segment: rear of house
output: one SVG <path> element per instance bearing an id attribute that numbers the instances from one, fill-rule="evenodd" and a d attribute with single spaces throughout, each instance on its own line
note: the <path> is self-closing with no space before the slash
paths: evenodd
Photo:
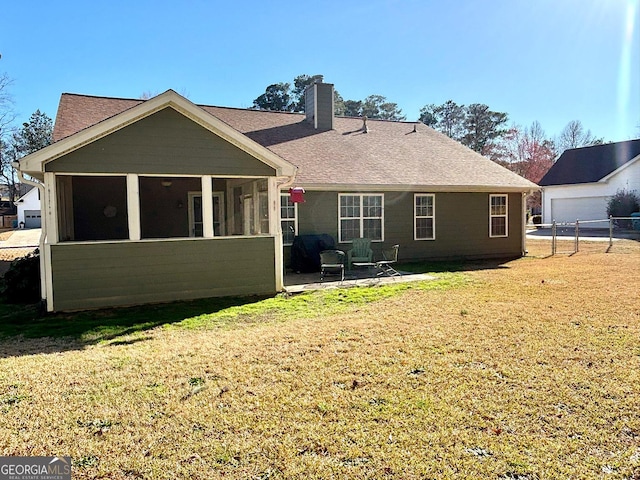
<path id="1" fill-rule="evenodd" d="M 524 253 L 524 196 L 536 186 L 423 124 L 377 121 L 333 116 L 333 85 L 319 82 L 307 89 L 307 114 L 279 113 L 195 105 L 172 91 L 146 101 L 63 94 L 51 146 L 22 159 L 19 168 L 40 181 L 46 238 L 42 247 L 43 294 L 48 310 L 69 310 L 229 295 L 272 294 L 282 289 L 283 274 L 295 235 L 323 234 L 331 236 L 341 250 L 349 250 L 353 238 L 368 237 L 376 254 L 391 245 L 400 243 L 400 260 L 459 258 L 514 257 Z M 289 194 L 291 186 L 305 192 L 302 204 Z"/>

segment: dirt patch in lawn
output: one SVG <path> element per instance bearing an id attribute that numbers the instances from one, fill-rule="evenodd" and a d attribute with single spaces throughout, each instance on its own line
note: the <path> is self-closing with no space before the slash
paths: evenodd
<path id="1" fill-rule="evenodd" d="M 78 350 L 0 358 L 0 455 L 72 455 L 75 478 L 503 478 L 635 478 L 640 476 L 640 301 L 640 243 L 618 241 L 608 254 L 604 244 L 582 244 L 580 253 L 546 258 L 545 244 L 529 243 L 530 256 L 490 269 L 475 268 L 445 288 L 429 288 L 428 281 L 370 303 L 356 303 L 328 316 L 306 315 L 302 309 L 285 319 L 271 312 L 209 329 L 202 318 L 197 329 L 158 328 Z M 0 348 L 10 349 L 17 339 L 0 343 Z"/>

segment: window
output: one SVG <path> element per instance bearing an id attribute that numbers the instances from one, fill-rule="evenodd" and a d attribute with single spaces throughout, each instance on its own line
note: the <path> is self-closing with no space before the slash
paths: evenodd
<path id="1" fill-rule="evenodd" d="M 434 195 L 416 194 L 414 196 L 414 240 L 431 240 L 435 239 L 435 222 Z"/>
<path id="2" fill-rule="evenodd" d="M 355 238 L 365 237 L 375 241 L 382 241 L 384 236 L 383 227 L 383 194 L 339 194 L 339 243 L 349 242 Z"/>
<path id="3" fill-rule="evenodd" d="M 281 228 L 283 236 L 283 245 L 292 245 L 294 236 L 298 234 L 297 215 L 297 204 L 292 202 L 289 193 L 281 193 L 280 198 L 280 208 Z"/>
<path id="4" fill-rule="evenodd" d="M 490 195 L 489 204 L 489 237 L 508 237 L 508 222 L 507 224 L 508 204 L 507 195 Z"/>

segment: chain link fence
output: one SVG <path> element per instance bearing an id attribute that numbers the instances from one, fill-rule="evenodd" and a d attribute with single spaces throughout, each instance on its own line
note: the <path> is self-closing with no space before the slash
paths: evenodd
<path id="1" fill-rule="evenodd" d="M 640 215 L 627 217 L 611 217 L 601 220 L 587 220 L 571 222 L 554 222 L 547 224 L 537 224 L 532 226 L 537 230 L 527 232 L 530 237 L 551 238 L 551 255 L 562 254 L 572 255 L 579 252 L 581 239 L 597 237 L 602 240 L 608 239 L 607 252 L 612 248 L 616 238 L 627 238 L 640 240 Z M 621 224 L 632 228 L 625 228 L 620 226 Z"/>

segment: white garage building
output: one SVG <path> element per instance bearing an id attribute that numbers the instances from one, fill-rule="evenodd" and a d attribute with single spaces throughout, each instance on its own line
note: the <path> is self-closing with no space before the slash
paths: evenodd
<path id="1" fill-rule="evenodd" d="M 557 223 L 607 219 L 607 205 L 610 198 L 619 190 L 635 191 L 640 194 L 640 139 L 628 141 L 570 149 L 564 152 L 539 183 L 542 188 L 542 203 L 543 223 L 552 223 L 555 219 Z M 608 227 L 608 222 L 584 225 L 591 227 Z"/>
<path id="2" fill-rule="evenodd" d="M 37 188 L 33 188 L 15 202 L 17 209 L 17 217 L 18 225 L 24 228 L 41 228 L 41 213 L 40 190 Z"/>

